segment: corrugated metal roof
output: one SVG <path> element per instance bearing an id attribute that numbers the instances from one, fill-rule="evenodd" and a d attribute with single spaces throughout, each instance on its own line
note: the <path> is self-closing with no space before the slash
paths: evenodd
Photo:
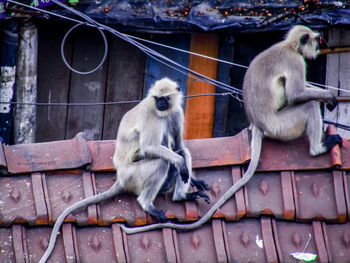
<path id="1" fill-rule="evenodd" d="M 215 213 L 211 221 L 196 230 L 185 232 L 166 229 L 131 235 L 126 234 L 119 228 L 119 223 L 135 226 L 155 223 L 139 206 L 134 196 L 125 194 L 78 211 L 67 217 L 51 258 L 52 262 L 281 262 L 296 262 L 296 258 L 302 256 L 316 256 L 316 262 L 350 262 L 350 139 L 344 139 L 342 149 L 335 148 L 329 154 L 311 158 L 308 153 L 307 140 L 303 138 L 288 143 L 265 140 L 258 170 L 249 183 Z M 114 183 L 115 174 L 111 159 L 114 149 L 114 141 L 86 141 L 80 133 L 72 140 L 0 147 L 0 166 L 3 172 L 0 178 L 0 262 L 37 262 L 47 247 L 52 225 L 63 210 L 79 200 L 106 190 Z M 193 156 L 194 175 L 209 184 L 212 203 L 208 205 L 202 200 L 173 203 L 169 195 L 159 195 L 154 204 L 164 210 L 170 221 L 192 222 L 203 216 L 216 200 L 236 181 L 242 176 L 250 157 L 249 133 L 245 130 L 233 137 L 193 140 L 185 141 Z"/>

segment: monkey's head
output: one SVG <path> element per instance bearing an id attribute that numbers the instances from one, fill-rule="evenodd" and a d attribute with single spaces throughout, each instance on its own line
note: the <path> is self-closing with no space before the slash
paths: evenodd
<path id="1" fill-rule="evenodd" d="M 298 25 L 292 28 L 288 33 L 285 41 L 290 44 L 290 46 L 293 50 L 294 51 L 300 54 L 305 58 L 310 59 L 314 59 L 319 55 L 320 51 L 320 44 L 322 39 L 319 33 L 313 31 L 309 28 L 304 26 Z"/>
<path id="2" fill-rule="evenodd" d="M 165 116 L 166 115 L 173 110 L 174 107 L 181 107 L 182 101 L 182 97 L 183 97 L 181 89 L 177 83 L 173 81 L 168 78 L 164 78 L 155 82 L 149 91 L 148 96 L 154 104 L 157 114 L 161 116 Z"/>

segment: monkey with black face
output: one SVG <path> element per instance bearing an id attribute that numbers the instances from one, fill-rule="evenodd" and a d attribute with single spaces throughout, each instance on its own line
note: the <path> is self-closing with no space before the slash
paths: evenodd
<path id="1" fill-rule="evenodd" d="M 304 26 L 295 26 L 288 33 L 285 39 L 259 54 L 251 63 L 244 78 L 243 89 L 243 100 L 246 113 L 252 127 L 251 154 L 251 161 L 247 170 L 243 177 L 230 188 L 210 209 L 199 221 L 191 224 L 177 224 L 167 223 L 135 228 L 127 228 L 122 226 L 123 230 L 130 234 L 149 230 L 164 227 L 186 230 L 193 229 L 203 224 L 237 191 L 248 182 L 253 175 L 258 165 L 261 151 L 262 140 L 264 136 L 282 140 L 291 140 L 299 137 L 306 133 L 310 143 L 310 154 L 314 156 L 322 154 L 328 151 L 336 144 L 342 145 L 342 138 L 338 135 L 328 135 L 322 142 L 322 120 L 318 101 L 326 102 L 328 110 L 333 110 L 337 104 L 337 100 L 329 91 L 318 88 L 306 83 L 305 75 L 306 71 L 305 59 L 315 59 L 319 53 L 319 44 L 320 38 L 319 34 Z"/>
<path id="2" fill-rule="evenodd" d="M 159 193 L 166 193 L 173 191 L 173 201 L 192 200 L 200 197 L 209 203 L 211 199 L 202 191 L 210 189 L 204 181 L 192 177 L 192 162 L 190 153 L 183 143 L 184 114 L 182 107 L 183 96 L 180 88 L 177 83 L 167 78 L 155 82 L 151 88 L 146 98 L 125 114 L 121 121 L 118 132 L 113 162 L 117 170 L 117 180 L 109 190 L 100 194 L 90 197 L 78 202 L 64 210 L 57 220 L 52 231 L 48 248 L 39 262 L 45 263 L 53 250 L 59 229 L 67 215 L 78 209 L 113 197 L 123 192 L 131 192 L 138 196 L 137 200 L 143 209 L 158 221 L 163 222 L 167 220 L 164 211 L 154 206 L 153 201 Z M 199 190 L 195 192 L 188 192 L 190 185 L 194 185 Z"/>

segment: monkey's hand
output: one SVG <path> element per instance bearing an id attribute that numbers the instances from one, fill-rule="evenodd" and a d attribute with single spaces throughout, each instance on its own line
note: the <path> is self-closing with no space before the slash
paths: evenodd
<path id="1" fill-rule="evenodd" d="M 327 102 L 327 105 L 326 106 L 329 111 L 333 111 L 338 104 L 338 102 L 335 96 L 333 96 L 331 101 Z"/>
<path id="2" fill-rule="evenodd" d="M 186 184 L 188 182 L 189 178 L 189 171 L 187 167 L 185 162 L 183 161 L 180 167 L 179 166 L 179 171 L 183 182 Z"/>
<path id="3" fill-rule="evenodd" d="M 201 191 L 208 190 L 210 189 L 208 184 L 203 180 L 196 179 L 193 177 L 191 177 L 191 186 L 195 186 L 197 189 Z"/>
<path id="4" fill-rule="evenodd" d="M 198 192 L 194 192 L 188 193 L 186 195 L 186 199 L 188 200 L 192 200 L 196 199 L 200 197 L 204 198 L 205 201 L 208 205 L 211 201 L 208 195 L 201 191 L 196 191 Z"/>

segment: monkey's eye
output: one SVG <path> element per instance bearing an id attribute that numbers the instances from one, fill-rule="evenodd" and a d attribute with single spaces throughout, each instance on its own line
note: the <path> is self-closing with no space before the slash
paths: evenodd
<path id="1" fill-rule="evenodd" d="M 181 89 L 178 85 L 177 90 L 178 91 L 179 91 L 180 93 Z"/>
<path id="2" fill-rule="evenodd" d="M 165 98 L 168 102 L 170 98 L 171 97 L 167 96 Z"/>

